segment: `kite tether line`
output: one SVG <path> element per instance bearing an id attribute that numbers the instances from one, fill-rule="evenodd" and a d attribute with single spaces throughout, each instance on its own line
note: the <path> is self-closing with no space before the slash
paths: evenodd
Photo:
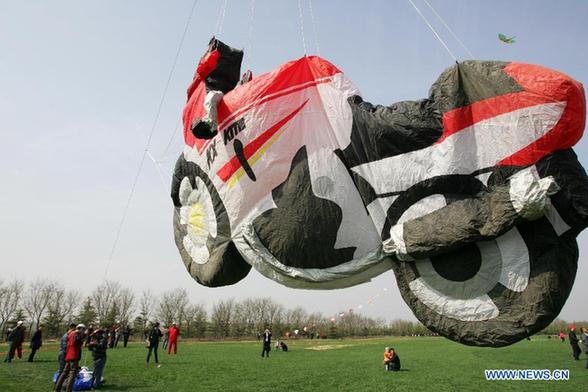
<path id="1" fill-rule="evenodd" d="M 151 129 L 147 139 L 145 147 L 133 181 L 129 195 L 124 208 L 123 213 L 116 232 L 115 239 L 112 246 L 104 273 L 104 278 L 106 278 L 115 252 L 119 241 L 122 229 L 127 217 L 129 208 L 145 161 L 149 153 L 149 148 L 156 128 L 158 123 L 161 112 L 173 74 L 175 70 L 178 60 L 189 26 L 190 26 L 194 10 L 199 0 L 194 0 L 179 45 L 170 71 L 167 79 Z"/>
<path id="2" fill-rule="evenodd" d="M 458 61 L 455 55 L 454 55 L 446 44 L 433 27 L 429 22 L 427 18 L 423 15 L 419 8 L 416 6 L 412 0 L 408 0 L 408 1 L 427 25 L 432 32 L 449 54 L 454 60 L 457 64 Z"/>
<path id="3" fill-rule="evenodd" d="M 320 50 L 318 36 L 317 37 L 315 18 L 312 2 L 312 0 L 308 0 L 309 9 L 310 13 L 312 26 L 313 28 L 313 32 L 316 49 L 316 53 L 319 57 L 320 55 Z"/>
<path id="4" fill-rule="evenodd" d="M 424 2 L 431 10 L 441 22 L 453 37 L 461 46 L 464 49 L 471 59 L 475 58 L 473 54 L 471 52 L 465 45 L 462 41 L 454 32 L 440 15 L 427 0 L 423 0 Z"/>
<path id="5" fill-rule="evenodd" d="M 307 54 L 306 43 L 305 39 L 304 26 L 303 16 L 302 5 L 301 0 L 298 0 L 299 17 L 300 23 L 300 27 L 302 42 L 303 52 L 305 57 Z"/>

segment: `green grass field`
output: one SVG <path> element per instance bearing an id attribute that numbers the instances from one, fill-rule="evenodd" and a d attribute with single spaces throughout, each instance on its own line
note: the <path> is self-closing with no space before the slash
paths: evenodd
<path id="1" fill-rule="evenodd" d="M 543 391 L 588 391 L 588 371 L 583 353 L 580 361 L 572 361 L 570 344 L 540 337 L 502 349 L 474 348 L 451 342 L 443 338 L 405 338 L 392 337 L 372 339 L 316 340 L 287 340 L 290 349 L 288 353 L 272 351 L 270 359 L 260 358 L 261 346 L 260 342 L 180 342 L 178 356 L 160 355 L 161 368 L 145 364 L 146 349 L 139 343 L 134 343 L 129 347 L 109 350 L 104 376 L 106 381 L 103 390 L 108 391 L 379 391 L 386 389 L 404 391 L 493 391 L 497 389 L 504 391 L 524 390 Z M 11 364 L 0 363 L 0 392 L 12 391 L 27 392 L 52 390 L 51 377 L 56 368 L 57 344 L 46 344 L 38 354 L 38 360 L 34 363 L 16 360 Z M 510 369 L 570 369 L 570 381 L 485 381 L 484 369 Z M 386 345 L 392 345 L 400 355 L 403 369 L 399 373 L 383 372 L 382 353 Z M 89 352 L 85 351 L 84 356 L 91 367 Z M 6 353 L 6 345 L 0 345 L 0 352 Z"/>

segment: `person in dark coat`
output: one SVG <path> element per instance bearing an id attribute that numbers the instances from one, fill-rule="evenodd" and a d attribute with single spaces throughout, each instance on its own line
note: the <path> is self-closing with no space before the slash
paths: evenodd
<path id="1" fill-rule="evenodd" d="M 158 364 L 158 354 L 157 352 L 159 344 L 160 339 L 163 335 L 159 327 L 159 323 L 156 322 L 151 330 L 149 334 L 148 341 L 148 353 L 146 361 L 149 363 L 152 352 L 153 352 L 155 359 L 155 363 Z"/>
<path id="2" fill-rule="evenodd" d="M 28 358 L 28 362 L 33 362 L 34 357 L 37 351 L 41 348 L 42 344 L 42 326 L 40 325 L 35 332 L 32 337 L 30 343 L 31 352 Z"/>
<path id="3" fill-rule="evenodd" d="M 130 327 L 131 326 L 127 325 L 123 332 L 123 343 L 125 348 L 126 348 L 128 344 L 129 338 L 132 332 Z"/>
<path id="4" fill-rule="evenodd" d="M 15 354 L 19 347 L 22 347 L 22 341 L 24 334 L 24 328 L 22 321 L 18 321 L 16 326 L 10 333 L 7 340 L 9 345 L 7 354 L 3 362 L 11 363 L 14 358 Z"/>
<path id="5" fill-rule="evenodd" d="M 582 336 L 582 340 L 584 348 L 584 353 L 586 354 L 587 360 L 586 365 L 586 369 L 588 369 L 588 328 L 584 327 L 583 329 L 582 327 L 583 332 Z"/>
<path id="6" fill-rule="evenodd" d="M 269 358 L 269 354 L 271 349 L 271 340 L 272 334 L 270 330 L 266 328 L 262 336 L 263 346 L 261 356 L 264 357 L 266 353 L 268 358 Z"/>
<path id="7" fill-rule="evenodd" d="M 579 356 L 581 352 L 580 348 L 578 344 L 578 340 L 577 336 L 575 332 L 576 328 L 574 324 L 573 326 L 570 327 L 570 331 L 568 335 L 569 341 L 572 348 L 572 352 L 574 360 L 579 360 Z"/>
<path id="8" fill-rule="evenodd" d="M 102 377 L 107 357 L 108 339 L 103 329 L 98 328 L 94 332 L 90 339 L 90 343 L 88 345 L 89 350 L 92 352 L 93 362 L 93 383 L 92 387 L 95 389 L 99 389 L 102 384 Z"/>
<path id="9" fill-rule="evenodd" d="M 400 360 L 398 355 L 396 351 L 392 346 L 390 350 L 392 354 L 390 363 L 389 368 L 392 371 L 399 371 L 401 367 Z"/>

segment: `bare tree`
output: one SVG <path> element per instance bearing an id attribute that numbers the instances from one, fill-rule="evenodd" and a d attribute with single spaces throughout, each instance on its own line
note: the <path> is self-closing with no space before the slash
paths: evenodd
<path id="1" fill-rule="evenodd" d="M 146 331 L 148 321 L 149 321 L 158 302 L 156 298 L 152 292 L 148 290 L 144 290 L 141 297 L 139 301 L 139 315 L 141 319 L 142 325 L 142 329 Z"/>
<path id="2" fill-rule="evenodd" d="M 129 288 L 125 288 L 120 290 L 119 297 L 119 317 L 122 324 L 123 328 L 128 325 L 134 311 L 135 296 L 133 292 Z"/>
<path id="3" fill-rule="evenodd" d="M 228 337 L 230 333 L 233 316 L 235 305 L 234 299 L 230 299 L 226 301 L 221 301 L 214 305 L 211 317 L 211 322 L 214 334 L 218 337 Z"/>
<path id="4" fill-rule="evenodd" d="M 189 302 L 188 299 L 188 292 L 184 289 L 175 289 L 170 291 L 163 293 L 159 302 L 157 309 L 157 315 L 160 320 L 167 327 L 174 322 L 181 324 L 185 316 L 184 315 Z"/>
<path id="5" fill-rule="evenodd" d="M 38 328 L 41 320 L 45 314 L 47 308 L 52 301 L 54 301 L 54 292 L 57 286 L 55 282 L 45 279 L 36 279 L 26 289 L 23 302 L 24 308 L 30 318 L 35 324 L 35 328 Z"/>
<path id="6" fill-rule="evenodd" d="M 12 318 L 20 304 L 24 285 L 22 281 L 14 280 L 11 282 L 0 282 L 0 330 L 4 330 L 6 322 Z"/>
<path id="7" fill-rule="evenodd" d="M 121 286 L 118 282 L 106 281 L 93 290 L 91 295 L 96 312 L 98 321 L 99 323 L 103 323 L 108 316 L 114 305 L 119 299 L 119 294 L 121 290 Z"/>
<path id="8" fill-rule="evenodd" d="M 80 302 L 81 294 L 77 291 L 67 291 L 61 284 L 56 284 L 53 291 L 52 298 L 48 305 L 45 319 L 45 323 L 49 334 L 54 335 L 58 334 L 64 323 L 68 323 L 72 321 L 76 311 Z"/>
<path id="9" fill-rule="evenodd" d="M 206 311 L 201 303 L 194 305 L 188 305 L 184 312 L 184 322 L 186 326 L 186 330 L 184 334 L 185 337 L 189 337 L 194 336 L 199 337 L 203 337 L 206 327 Z"/>

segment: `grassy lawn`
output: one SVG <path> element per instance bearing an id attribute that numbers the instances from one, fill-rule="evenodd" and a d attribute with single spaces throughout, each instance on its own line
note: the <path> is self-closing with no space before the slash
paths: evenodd
<path id="1" fill-rule="evenodd" d="M 102 390 L 109 391 L 381 391 L 385 388 L 403 391 L 433 390 L 437 392 L 446 391 L 514 391 L 522 390 L 545 391 L 588 391 L 588 371 L 583 353 L 579 362 L 572 360 L 570 347 L 567 341 L 563 344 L 554 339 L 536 338 L 502 349 L 473 348 L 454 343 L 442 338 L 392 338 L 328 340 L 287 340 L 290 349 L 288 353 L 272 351 L 270 359 L 261 359 L 261 342 L 180 342 L 178 356 L 160 355 L 161 368 L 145 364 L 146 350 L 142 344 L 134 343 L 127 348 L 109 350 L 104 375 L 106 382 Z M 46 344 L 38 354 L 38 360 L 34 363 L 16 360 L 11 364 L 0 363 L 0 392 L 14 391 L 25 392 L 52 390 L 51 377 L 56 368 L 57 344 Z M 570 369 L 570 381 L 485 381 L 484 369 Z M 403 369 L 398 373 L 383 372 L 382 353 L 386 345 L 392 345 L 400 355 Z M 84 356 L 91 368 L 90 352 L 85 351 Z M 6 345 L 0 345 L 0 352 L 6 353 Z"/>

